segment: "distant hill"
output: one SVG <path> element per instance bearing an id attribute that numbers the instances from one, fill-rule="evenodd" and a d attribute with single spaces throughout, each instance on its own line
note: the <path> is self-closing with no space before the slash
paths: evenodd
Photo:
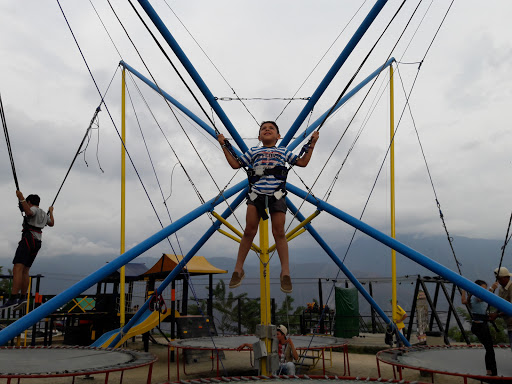
<path id="1" fill-rule="evenodd" d="M 346 278 L 328 256 L 317 245 L 298 250 L 292 247 L 290 259 L 294 288 L 293 295 L 296 305 L 303 305 L 319 297 L 318 279 L 322 277 L 322 287 L 324 304 L 332 295 L 333 280 L 337 280 L 339 285 L 344 285 Z M 376 300 L 385 308 L 391 293 L 390 283 L 382 282 L 381 278 L 390 278 L 391 272 L 390 249 L 365 235 L 355 240 L 345 260 L 345 264 L 352 274 L 362 279 L 375 279 L 373 289 Z M 116 255 L 111 255 L 104 257 L 90 257 L 86 255 L 72 255 L 64 257 L 38 257 L 31 272 L 44 274 L 46 278 L 42 280 L 41 292 L 55 295 L 104 265 L 106 260 L 112 260 Z M 478 278 L 490 281 L 493 269 L 497 267 L 500 259 L 502 242 L 497 240 L 473 239 L 462 237 L 455 237 L 453 243 L 464 276 L 472 280 Z M 455 261 L 446 237 L 440 236 L 421 237 L 409 236 L 400 236 L 398 240 L 434 260 L 457 272 Z M 251 253 L 247 259 L 245 267 L 246 277 L 241 287 L 235 290 L 235 294 L 247 292 L 249 297 L 259 297 L 259 264 L 255 254 Z M 431 276 L 434 274 L 401 255 L 397 253 L 397 276 Z M 280 270 L 279 259 L 276 252 L 270 263 L 271 291 L 278 304 L 282 302 L 284 295 L 279 289 L 279 279 Z M 228 270 L 228 274 L 214 276 L 214 284 L 221 278 L 228 284 L 234 265 L 234 257 L 209 257 L 202 252 L 215 267 Z M 399 299 L 407 308 L 411 303 L 414 285 L 409 282 L 401 284 L 398 291 Z M 134 261 L 145 263 L 148 268 L 158 260 L 159 256 L 153 257 L 141 256 Z M 346 254 L 346 245 L 333 248 L 334 252 L 341 258 Z M 0 265 L 4 265 L 4 272 L 12 266 L 10 258 L 0 258 Z M 512 267 L 512 259 L 508 250 L 504 262 L 505 266 Z M 194 278 L 193 282 L 204 283 L 204 279 Z M 201 290 L 196 294 L 206 296 L 206 291 Z M 366 303 L 361 303 L 361 309 L 366 307 Z"/>

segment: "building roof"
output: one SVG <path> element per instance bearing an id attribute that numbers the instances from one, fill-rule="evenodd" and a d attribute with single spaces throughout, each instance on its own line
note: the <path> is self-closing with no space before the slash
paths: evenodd
<path id="1" fill-rule="evenodd" d="M 166 275 L 172 271 L 183 259 L 183 255 L 163 254 L 161 258 L 147 271 L 143 275 L 149 275 L 162 274 Z M 193 256 L 189 261 L 186 266 L 189 273 L 194 275 L 227 273 L 227 271 L 215 267 L 203 256 Z"/>
<path id="2" fill-rule="evenodd" d="M 139 276 L 143 275 L 148 269 L 144 263 L 127 263 L 125 266 L 125 278 L 127 282 L 132 281 L 139 280 Z M 120 269 L 110 275 L 102 281 L 105 282 L 118 282 L 120 278 Z"/>

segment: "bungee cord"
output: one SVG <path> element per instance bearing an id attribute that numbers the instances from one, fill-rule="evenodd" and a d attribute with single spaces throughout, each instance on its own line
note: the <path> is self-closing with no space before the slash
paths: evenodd
<path id="1" fill-rule="evenodd" d="M 126 88 L 131 106 L 143 141 L 153 172 L 165 206 L 171 225 L 173 222 L 169 209 L 169 208 L 165 200 L 160 181 L 156 172 L 155 166 L 145 138 L 139 118 L 132 99 L 131 94 L 127 86 Z M 181 254 L 182 252 L 180 243 L 176 232 L 174 234 L 179 248 Z M 167 239 L 174 254 L 177 254 L 168 236 Z M 164 227 L 162 222 L 160 222 L 162 229 Z"/>
<path id="2" fill-rule="evenodd" d="M 206 57 L 210 62 L 220 76 L 231 90 L 236 97 L 232 100 L 236 100 L 241 102 L 245 109 L 253 119 L 257 125 L 260 125 L 258 121 L 243 101 L 244 100 L 252 100 L 247 98 L 240 98 L 238 94 L 218 68 L 203 48 L 178 16 L 170 6 L 167 0 L 164 1 L 168 7 L 190 36 Z M 214 98 L 217 100 L 221 100 L 220 98 Z"/>
<path id="3" fill-rule="evenodd" d="M 131 163 L 135 171 L 150 203 L 161 225 L 162 225 L 155 207 L 150 198 L 148 192 L 145 187 L 137 170 L 129 152 L 126 147 L 125 143 L 123 141 L 107 105 L 104 100 L 104 95 L 102 101 L 109 116 L 121 142 L 123 147 L 126 152 Z M 81 54 L 83 60 L 86 66 L 100 96 L 102 96 L 93 74 L 82 51 L 78 42 L 68 21 L 64 11 L 59 1 L 57 0 L 57 2 L 66 22 L 75 42 Z"/>
<path id="4" fill-rule="evenodd" d="M 325 119 L 323 123 L 322 121 L 322 126 L 323 124 L 325 121 Z M 317 129 L 319 130 L 321 127 L 321 126 Z M 216 132 L 218 132 L 216 128 L 215 127 Z M 508 230 L 507 232 L 507 238 L 508 236 Z M 60 4 L 59 5 L 60 7 Z M 133 8 L 133 5 L 132 6 Z M 429 48 L 430 50 L 430 47 Z"/>
<path id="5" fill-rule="evenodd" d="M 341 36 L 346 29 L 365 4 L 367 0 L 364 0 L 362 3 L 347 23 L 322 56 L 317 63 L 306 77 L 302 83 L 295 92 L 291 98 L 289 98 L 289 102 L 285 105 L 283 109 L 277 116 L 274 120 L 277 122 L 279 118 L 284 112 L 289 105 L 291 101 L 295 99 L 295 97 L 319 65 L 323 60 L 327 54 L 329 52 L 336 42 Z"/>
<path id="6" fill-rule="evenodd" d="M 450 7 L 447 12 L 443 18 L 443 19 L 440 26 L 438 28 L 433 39 L 430 44 L 426 52 L 422 61 L 421 60 L 422 64 L 429 50 L 432 45 L 433 41 L 437 35 L 439 31 L 442 24 L 446 18 L 447 14 L 451 7 L 451 4 Z M 419 6 L 421 2 L 422 1 L 420 1 L 409 21 L 403 31 L 396 43 L 395 46 L 396 48 L 396 45 L 402 36 L 406 29 Z M 392 142 L 393 140 L 395 135 L 403 115 L 406 107 L 404 107 L 404 109 L 402 112 L 402 113 L 401 117 L 394 134 L 393 137 Z M 318 129 L 319 130 L 325 121 L 329 116 L 329 115 L 332 111 L 332 108 L 331 111 L 326 116 L 326 117 Z M 409 101 L 410 93 L 408 97 L 407 96 L 406 106 L 409 105 Z M 344 258 L 343 261 L 344 263 L 345 261 L 345 259 L 348 253 L 348 250 L 350 247 L 350 244 L 348 248 Z M 365 209 L 364 209 L 362 214 L 361 215 L 361 219 L 364 212 L 368 203 L 368 199 L 367 202 L 365 205 Z M 340 97 L 333 106 L 334 106 L 338 103 L 341 98 L 342 97 Z M 355 234 L 357 230 L 355 230 L 353 235 L 352 237 L 351 244 Z M 373 187 L 372 186 L 372 191 L 376 187 L 375 186 L 376 180 Z M 313 185 L 313 188 L 315 184 L 318 179 L 318 176 Z M 375 84 L 376 78 L 372 84 L 372 88 L 374 84 Z M 390 146 L 389 148 L 388 146 L 388 152 L 387 150 L 386 157 L 389 150 Z M 346 90 L 345 90 L 341 93 L 344 94 Z M 365 100 L 368 95 L 368 92 L 367 95 L 365 96 Z M 427 10 L 427 13 L 429 8 L 430 10 L 430 5 Z M 383 163 L 382 164 L 380 169 L 382 169 Z M 361 105 L 358 109 L 359 112 Z M 341 271 L 338 271 L 338 276 L 340 272 Z M 322 172 L 325 167 L 325 164 L 324 167 L 322 170 Z M 372 192 L 371 193 L 370 191 L 370 195 L 371 197 Z M 353 119 L 353 117 L 351 121 L 352 123 Z M 411 92 L 412 94 L 412 90 L 411 88 Z M 380 175 L 380 171 L 379 169 L 379 173 Z M 512 221 L 512 217 L 511 215 L 511 219 Z M 452 3 L 453 5 L 453 0 Z M 418 70 L 419 72 L 419 67 Z M 378 175 L 377 178 L 378 180 Z M 450 245 L 451 247 L 451 242 Z M 402 4 L 403 6 L 403 3 Z M 423 22 L 423 19 L 422 20 Z M 421 67 L 421 64 L 420 65 Z M 364 103 L 364 100 L 363 101 Z M 357 114 L 357 111 L 356 112 Z M 349 124 L 350 126 L 350 123 Z M 332 154 L 331 155 L 332 157 Z M 304 201 L 303 202 L 304 204 Z M 301 205 L 302 207 L 302 204 Z M 300 207 L 299 208 L 300 210 Z M 444 221 L 443 222 L 444 224 Z M 507 235 L 508 237 L 508 234 Z M 453 247 L 452 248 L 453 250 Z"/>
<path id="7" fill-rule="evenodd" d="M 9 157 L 14 180 L 15 184 L 17 190 L 20 190 L 16 172 L 14 160 L 12 151 L 12 147 L 10 141 L 5 113 L 2 98 L 0 92 L 0 116 L 2 123 L 4 133 L 8 152 Z"/>
<path id="8" fill-rule="evenodd" d="M 97 136 L 98 138 L 96 144 L 96 158 L 98 166 L 102 173 L 104 173 L 104 171 L 99 160 L 99 137 L 100 139 L 99 131 L 100 127 L 99 120 L 99 114 L 95 119 L 91 121 L 90 127 L 86 133 L 85 137 L 87 138 L 87 142 L 84 147 L 83 144 L 79 149 L 79 154 L 83 154 L 83 160 L 87 167 L 89 167 L 86 157 L 86 153 L 92 138 L 92 131 L 97 129 Z"/>
<path id="9" fill-rule="evenodd" d="M 166 103 L 170 109 L 181 128 L 203 164 L 203 165 L 209 174 L 217 188 L 220 192 L 218 196 L 219 197 L 224 193 L 221 191 L 215 180 L 211 174 L 191 140 L 190 138 L 184 129 L 181 123 L 177 117 L 174 109 L 170 106 L 168 101 L 164 98 Z M 159 91 L 159 93 L 163 98 L 163 93 L 157 83 L 152 74 L 134 43 L 128 33 L 123 24 L 117 15 L 111 4 L 109 0 L 107 0 L 109 4 L 119 23 L 120 23 L 128 38 L 132 44 L 144 65 L 150 74 L 153 80 Z M 158 44 L 159 44 L 152 33 L 142 19 L 130 1 L 130 3 L 141 20 L 153 37 Z M 184 271 L 187 280 L 192 283 L 190 276 L 186 267 L 185 266 Z M 198 196 L 204 205 L 204 200 L 197 189 Z M 189 180 L 195 190 L 196 188 L 194 183 L 189 176 Z M 226 202 L 233 214 L 234 211 L 231 206 Z M 213 224 L 213 218 L 212 220 L 211 215 L 208 211 L 208 215 Z M 190 284 L 192 292 L 195 292 L 192 284 Z M 199 307 L 198 299 L 196 295 L 195 299 Z M 218 131 L 215 127 L 215 130 L 218 134 Z M 170 61 L 170 59 L 166 54 L 166 56 Z M 178 70 L 173 65 L 176 71 Z M 162 49 L 161 45 L 158 46 Z M 188 84 L 185 84 L 187 87 L 188 88 Z M 164 196 L 161 197 L 165 200 Z M 182 167 L 184 170 L 186 172 L 183 166 Z M 183 82 L 185 80 L 182 78 Z M 197 99 L 195 100 L 199 103 Z M 161 226 L 163 224 L 160 222 Z M 149 199 L 149 194 L 148 197 Z M 204 313 L 203 316 L 204 318 Z M 195 95 L 194 96 L 195 99 Z"/>
<path id="10" fill-rule="evenodd" d="M 303 199 L 297 211 L 292 219 L 293 220 L 304 204 L 308 196 L 314 197 L 313 192 L 312 194 L 313 189 L 342 140 L 355 118 L 378 78 L 375 78 L 365 96 L 342 134 L 342 135 L 318 174 L 310 188 L 307 187 L 307 194 Z M 324 118 L 316 131 L 320 130 L 328 118 L 332 115 L 335 108 L 338 103 L 345 94 L 348 88 L 354 80 L 364 64 L 371 54 L 384 34 L 387 30 L 402 8 L 406 0 L 404 0 L 391 19 L 388 23 L 385 28 L 360 65 L 338 98 Z M 386 62 L 391 58 L 391 54 L 398 44 L 409 25 L 419 6 L 418 4 L 401 33 L 387 57 Z M 305 144 L 301 151 L 307 151 L 311 142 L 311 137 L 307 144 Z M 384 65 L 380 68 L 380 73 L 384 69 Z M 303 134 L 305 139 L 307 130 L 307 128 Z"/>

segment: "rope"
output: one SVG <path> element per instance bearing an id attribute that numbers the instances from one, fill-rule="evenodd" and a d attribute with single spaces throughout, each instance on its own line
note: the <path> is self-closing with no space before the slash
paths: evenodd
<path id="1" fill-rule="evenodd" d="M 81 152 L 80 150 L 82 147 L 89 133 L 92 128 L 93 123 L 96 121 L 98 114 L 101 110 L 100 105 L 101 107 L 101 102 L 100 104 L 96 109 L 91 120 L 83 138 L 76 152 L 61 184 L 51 205 L 52 206 L 54 205 L 67 178 L 74 164 L 76 159 Z"/>
<path id="2" fill-rule="evenodd" d="M 155 42 L 159 48 L 162 53 L 166 58 L 173 68 L 178 76 L 181 80 L 189 92 L 212 125 L 216 133 L 218 134 L 220 133 L 217 128 L 215 124 L 203 107 L 194 93 L 176 67 L 158 40 L 142 17 L 133 4 L 131 0 L 128 0 L 132 8 Z M 118 17 L 118 19 L 125 32 L 137 51 L 138 55 L 142 58 L 139 52 L 135 46 L 132 40 L 129 36 L 126 30 L 121 22 Z M 160 88 L 152 75 L 152 77 L 156 85 L 160 91 Z M 149 72 L 149 70 L 144 61 L 143 60 L 143 64 Z M 111 5 L 109 0 L 108 0 L 109 4 L 114 12 L 115 13 Z"/>
<path id="3" fill-rule="evenodd" d="M 318 61 L 317 63 L 306 77 L 305 79 L 293 95 L 289 100 L 290 100 L 284 107 L 282 111 L 278 114 L 274 121 L 277 121 L 284 112 L 294 98 L 302 88 L 306 82 L 311 76 L 316 69 L 323 60 L 327 54 L 329 52 L 336 42 L 341 36 L 346 29 L 350 24 L 354 18 L 359 12 L 366 2 L 368 0 L 364 0 L 360 6 L 351 18 L 338 35 L 334 40 L 326 51 L 323 55 Z"/>
<path id="4" fill-rule="evenodd" d="M 509 234 L 512 222 L 512 212 L 511 214 L 506 233 L 504 244 L 501 248 L 502 253 L 501 256 L 498 269 L 498 274 L 500 270 L 501 269 L 502 263 L 504 257 L 505 249 L 510 239 Z M 496 277 L 496 282 L 497 280 L 497 275 Z"/>
<path id="5" fill-rule="evenodd" d="M 20 190 L 16 172 L 15 167 L 11 144 L 10 142 L 5 114 L 2 100 L 1 93 L 0 94 L 0 114 L 6 142 L 12 171 L 15 184 L 17 190 Z"/>
<path id="6" fill-rule="evenodd" d="M 242 100 L 252 100 L 247 98 L 240 98 L 234 88 L 230 84 L 225 77 L 211 59 L 189 30 L 174 11 L 170 6 L 166 0 L 164 0 L 167 6 L 182 25 L 190 36 L 213 66 L 218 73 L 231 90 L 236 97 L 231 100 L 236 100 L 241 102 L 241 103 L 256 123 L 258 126 L 259 123 L 247 106 Z M 214 99 L 219 100 L 218 97 Z"/>
<path id="7" fill-rule="evenodd" d="M 158 85 L 156 81 L 141 55 L 127 31 L 121 21 L 117 15 L 110 2 L 108 1 L 110 6 L 112 10 L 126 34 L 128 38 L 134 47 L 142 61 L 144 65 L 150 74 L 161 95 L 163 98 L 163 93 Z M 180 122 L 175 113 L 174 109 L 170 106 L 168 101 L 164 98 L 165 101 L 194 149 L 196 153 L 205 167 L 208 173 L 212 179 L 217 188 L 220 192 L 219 197 L 222 195 L 223 191 L 221 191 L 207 167 Z M 146 27 L 153 38 L 164 54 L 168 59 L 171 64 L 175 69 L 177 71 L 170 59 L 154 36 L 133 5 L 133 4 L 130 0 L 130 4 L 139 17 L 139 18 Z M 204 200 L 195 186 L 190 177 L 188 178 L 191 183 L 203 204 Z M 208 116 L 193 93 L 185 82 L 185 84 L 196 100 L 205 114 Z M 184 269 L 186 280 L 190 281 L 190 277 L 186 268 Z M 219 132 L 211 119 L 209 119 L 214 127 L 217 134 L 219 134 Z M 181 79 L 184 80 L 178 72 L 177 72 Z M 193 292 L 192 283 L 190 286 Z M 146 193 L 149 200 L 149 195 Z M 195 298 L 198 302 L 197 296 Z M 209 220 L 212 220 L 211 216 Z M 160 222 L 161 226 L 163 224 Z"/>
<path id="8" fill-rule="evenodd" d="M 84 136 L 70 165 L 61 184 L 51 205 L 53 207 L 67 178 L 73 166 L 76 159 L 81 152 L 81 149 L 92 128 L 93 124 L 97 121 L 99 112 L 101 111 L 101 106 L 104 102 L 104 99 L 110 88 L 117 72 L 117 68 L 113 75 L 105 93 L 102 97 L 100 103 L 96 109 Z M 84 160 L 85 158 L 85 148 L 84 150 Z M 103 172 L 103 170 L 100 165 L 101 172 Z M 88 143 L 86 147 L 87 149 Z M 99 146 L 99 141 L 98 144 Z M 99 159 L 98 162 L 99 164 Z"/>
<path id="9" fill-rule="evenodd" d="M 256 100 L 259 101 L 282 100 L 287 100 L 291 101 L 298 100 L 302 100 L 306 101 L 310 100 L 310 97 L 300 97 L 296 98 L 296 97 L 287 98 L 281 97 L 263 97 L 243 98 L 222 97 L 215 97 L 216 100 L 225 101 L 251 100 L 252 101 Z"/>
<path id="10" fill-rule="evenodd" d="M 326 121 L 331 114 L 338 103 L 345 94 L 357 75 L 360 71 L 385 33 L 404 5 L 407 0 L 403 0 L 403 1 L 379 37 L 367 54 L 343 90 L 336 101 L 332 106 L 329 111 L 326 115 L 321 123 L 316 130 L 320 131 Z M 397 40 L 393 49 L 398 43 L 405 32 L 415 13 L 418 8 L 419 4 L 408 21 L 401 34 Z M 386 62 L 391 55 L 391 52 L 386 60 Z"/>

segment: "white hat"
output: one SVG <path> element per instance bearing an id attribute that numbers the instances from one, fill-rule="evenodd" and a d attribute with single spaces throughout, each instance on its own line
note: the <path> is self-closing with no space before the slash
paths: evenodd
<path id="1" fill-rule="evenodd" d="M 286 338 L 288 332 L 286 327 L 283 325 L 279 325 L 278 327 L 277 325 L 277 330 L 283 333 L 283 334 Z"/>
<path id="2" fill-rule="evenodd" d="M 508 269 L 504 267 L 499 267 L 501 268 L 497 268 L 494 270 L 494 274 L 498 277 L 506 277 L 511 276 L 511 275 Z"/>

